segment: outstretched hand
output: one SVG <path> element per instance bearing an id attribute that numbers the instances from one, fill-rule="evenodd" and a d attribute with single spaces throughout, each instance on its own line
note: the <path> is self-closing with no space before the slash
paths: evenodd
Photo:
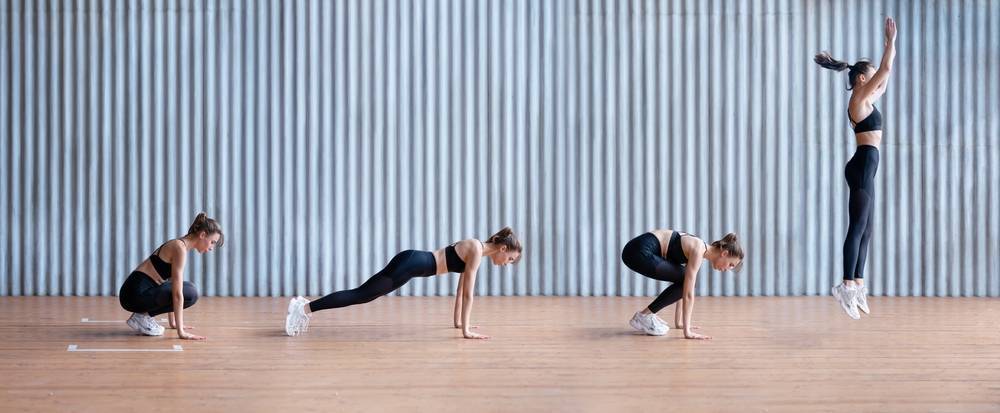
<path id="1" fill-rule="evenodd" d="M 885 22 L 885 38 L 887 44 L 891 44 L 895 42 L 896 36 L 896 23 L 892 17 L 886 17 Z"/>

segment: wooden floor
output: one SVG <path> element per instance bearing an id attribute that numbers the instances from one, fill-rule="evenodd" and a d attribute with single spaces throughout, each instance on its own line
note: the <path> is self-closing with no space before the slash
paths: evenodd
<path id="1" fill-rule="evenodd" d="M 626 323 L 634 311 L 649 302 L 647 298 L 477 298 L 474 319 L 491 341 L 464 340 L 451 326 L 451 299 L 386 297 L 367 305 L 316 313 L 309 332 L 293 339 L 282 334 L 286 298 L 204 298 L 185 315 L 208 342 L 178 341 L 169 329 L 164 337 L 136 337 L 121 321 L 128 317 L 113 298 L 6 298 L 0 298 L 0 410 L 7 411 L 254 411 L 441 411 L 482 412 L 673 411 L 1000 412 L 1000 299 L 870 298 L 874 315 L 855 322 L 846 317 L 829 297 L 779 298 L 702 298 L 697 301 L 696 324 L 716 339 L 708 342 L 684 340 L 676 330 L 661 338 L 635 334 Z M 180 352 L 89 352 L 96 349 L 170 350 L 181 344 Z"/>

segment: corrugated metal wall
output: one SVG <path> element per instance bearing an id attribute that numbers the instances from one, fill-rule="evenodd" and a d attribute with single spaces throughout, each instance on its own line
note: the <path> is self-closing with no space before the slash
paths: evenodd
<path id="1" fill-rule="evenodd" d="M 527 248 L 524 260 L 512 269 L 482 268 L 479 294 L 609 295 L 655 294 L 660 284 L 629 273 L 619 261 L 620 247 L 633 236 L 653 227 L 674 227 L 714 238 L 732 230 L 743 236 L 749 255 L 743 274 L 702 273 L 701 295 L 823 295 L 840 276 L 842 239 L 846 228 L 846 188 L 842 168 L 854 149 L 846 117 L 845 75 L 821 70 L 810 58 L 824 48 L 843 58 L 881 57 L 881 20 L 888 13 L 899 19 L 898 59 L 887 94 L 879 104 L 887 120 L 878 181 L 878 209 L 868 274 L 873 294 L 1000 296 L 1000 130 L 1000 2 L 990 1 L 447 1 L 7 1 L 0 19 L 0 172 L 0 295 L 113 295 L 128 272 L 164 239 L 182 234 L 197 211 L 205 210 L 222 221 L 229 242 L 215 254 L 192 259 L 190 276 L 207 295 L 317 295 L 359 284 L 402 248 L 434 249 L 462 237 L 485 237 L 506 223 L 520 232 Z M 436 296 L 451 293 L 457 277 L 414 280 L 401 293 Z"/>

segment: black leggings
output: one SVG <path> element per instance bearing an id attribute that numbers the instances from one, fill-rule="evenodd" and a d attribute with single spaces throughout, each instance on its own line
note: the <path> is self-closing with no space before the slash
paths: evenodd
<path id="1" fill-rule="evenodd" d="M 657 280 L 672 282 L 648 307 L 651 312 L 656 313 L 681 299 L 683 294 L 685 266 L 664 259 L 660 254 L 660 244 L 656 236 L 650 233 L 646 233 L 629 241 L 624 247 L 622 253 L 622 261 L 632 270 L 647 277 Z"/>
<path id="2" fill-rule="evenodd" d="M 845 241 L 843 254 L 844 262 L 844 280 L 862 279 L 870 240 L 874 224 L 875 198 L 875 185 L 874 178 L 879 164 L 879 153 L 877 147 L 866 145 L 859 145 L 854 155 L 845 167 L 845 176 L 850 190 L 849 201 L 849 225 Z"/>
<path id="3" fill-rule="evenodd" d="M 173 307 L 172 284 L 169 280 L 158 286 L 148 275 L 138 271 L 133 271 L 123 284 L 119 293 L 120 304 L 125 310 L 136 313 L 147 313 L 151 316 L 172 312 Z M 196 287 L 191 282 L 184 282 L 182 287 L 184 300 L 183 308 L 188 308 L 198 301 L 198 293 Z"/>
<path id="4" fill-rule="evenodd" d="M 366 303 L 389 293 L 405 284 L 414 277 L 436 275 L 437 265 L 433 253 L 426 251 L 409 250 L 397 253 L 384 269 L 374 275 L 360 286 L 354 289 L 339 291 L 310 302 L 310 311 L 316 311 Z"/>

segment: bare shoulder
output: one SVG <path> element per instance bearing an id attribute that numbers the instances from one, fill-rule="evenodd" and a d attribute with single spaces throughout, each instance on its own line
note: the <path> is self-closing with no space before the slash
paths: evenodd
<path id="1" fill-rule="evenodd" d="M 694 235 L 688 237 L 688 242 L 691 243 L 693 248 L 703 253 L 707 248 L 706 246 L 708 242 Z"/>
<path id="2" fill-rule="evenodd" d="M 483 242 L 477 239 L 469 238 L 471 239 L 465 239 L 460 241 L 455 245 L 461 245 L 463 249 L 477 252 L 481 252 L 483 249 Z"/>
<path id="3" fill-rule="evenodd" d="M 181 258 L 183 259 L 186 255 L 186 251 L 183 242 L 178 239 L 167 241 L 160 249 L 160 257 L 172 263 L 176 259 Z"/>
<path id="4" fill-rule="evenodd" d="M 482 254 L 484 244 L 477 239 L 465 239 L 455 243 L 456 252 L 463 258 L 463 261 L 467 261 L 471 259 L 478 259 Z"/>
<path id="5" fill-rule="evenodd" d="M 698 237 L 693 235 L 691 235 L 681 238 L 682 248 L 690 254 L 690 257 L 700 257 L 707 249 L 706 242 Z"/>

